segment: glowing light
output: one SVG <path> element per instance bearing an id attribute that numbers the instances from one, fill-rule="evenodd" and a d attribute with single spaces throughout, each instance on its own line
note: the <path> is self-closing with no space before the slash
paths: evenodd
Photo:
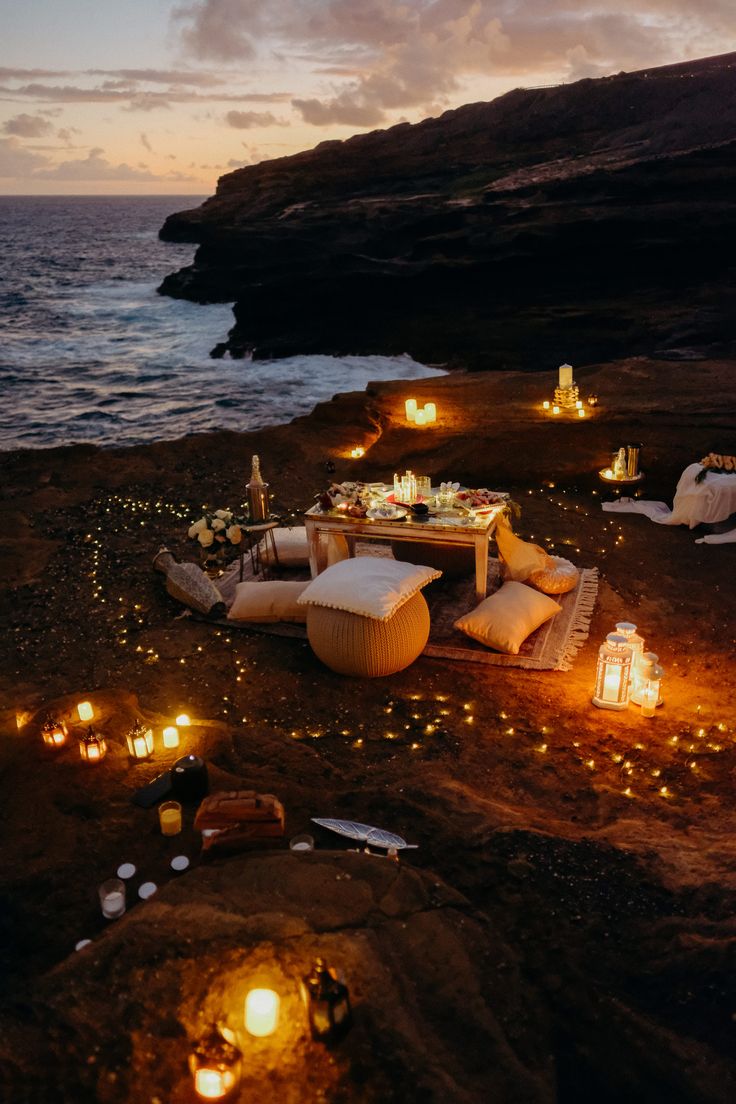
<path id="1" fill-rule="evenodd" d="M 175 724 L 180 727 L 185 727 L 190 726 L 191 723 L 189 715 L 182 713 L 177 716 L 175 720 Z"/>
<path id="2" fill-rule="evenodd" d="M 247 995 L 245 1000 L 244 1019 L 246 1029 L 252 1036 L 263 1037 L 270 1035 L 276 1030 L 279 1015 L 280 999 L 275 991 L 268 989 L 253 989 Z"/>
<path id="3" fill-rule="evenodd" d="M 94 717 L 94 710 L 90 701 L 84 701 L 77 704 L 77 711 L 79 720 L 86 722 L 91 721 Z"/>

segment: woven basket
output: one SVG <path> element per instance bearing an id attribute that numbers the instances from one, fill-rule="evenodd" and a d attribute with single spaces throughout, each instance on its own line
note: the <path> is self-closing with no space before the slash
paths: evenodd
<path id="1" fill-rule="evenodd" d="M 430 619 L 427 604 L 422 594 L 417 593 L 400 607 L 389 619 L 381 620 L 327 607 L 309 605 L 307 613 L 307 633 L 310 644 L 317 657 L 335 673 L 358 677 L 380 677 L 398 672 L 409 666 L 423 650 L 429 637 Z"/>

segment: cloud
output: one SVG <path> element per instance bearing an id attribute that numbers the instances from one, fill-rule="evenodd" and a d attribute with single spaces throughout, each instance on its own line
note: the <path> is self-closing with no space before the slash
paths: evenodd
<path id="1" fill-rule="evenodd" d="M 149 140 L 146 134 L 142 132 L 140 135 L 140 140 L 145 149 L 150 153 L 154 152 L 152 148 Z"/>
<path id="2" fill-rule="evenodd" d="M 225 120 L 228 125 L 236 129 L 250 129 L 259 127 L 278 126 L 290 126 L 289 122 L 278 118 L 269 112 L 242 111 L 232 110 L 226 113 Z"/>
<path id="3" fill-rule="evenodd" d="M 23 113 L 5 121 L 2 128 L 3 133 L 25 138 L 39 138 L 48 135 L 53 128 L 51 123 L 41 115 L 32 115 Z"/>
<path id="4" fill-rule="evenodd" d="M 563 5 L 551 5 L 548 0 L 317 0 L 188 0 L 174 8 L 174 18 L 185 48 L 193 57 L 229 61 L 271 57 L 311 59 L 315 78 L 334 78 L 291 102 L 305 121 L 313 125 L 373 126 L 397 118 L 397 113 L 462 102 L 465 82 L 511 77 L 520 83 L 571 80 L 717 53 L 736 45 L 736 5 L 722 0 L 616 0 L 569 0 Z"/>
<path id="5" fill-rule="evenodd" d="M 44 165 L 48 164 L 48 158 L 24 148 L 21 142 L 15 136 L 5 139 L 0 139 L 0 179 L 13 179 L 26 177 Z"/>
<path id="6" fill-rule="evenodd" d="M 103 156 L 104 151 L 100 148 L 93 148 L 86 158 L 64 161 L 53 167 L 34 174 L 36 178 L 54 180 L 91 182 L 108 181 L 157 181 L 163 179 L 146 169 L 137 169 L 125 163 L 115 165 L 107 161 Z"/>
<path id="7" fill-rule="evenodd" d="M 62 141 L 70 145 L 74 135 L 77 135 L 81 133 L 81 129 L 74 127 L 66 127 L 64 128 L 60 128 L 57 132 L 57 138 Z"/>
<path id="8" fill-rule="evenodd" d="M 128 110 L 139 110 L 148 111 L 160 108 L 167 109 L 171 104 L 226 103 L 281 103 L 290 101 L 292 93 L 285 91 L 261 92 L 231 90 L 227 91 L 207 92 L 184 88 L 170 88 L 166 90 L 149 90 L 139 88 L 127 81 L 107 81 L 89 88 L 80 84 L 55 85 L 35 81 L 30 83 L 13 86 L 7 84 L 0 86 L 0 98 L 17 101 L 27 99 L 40 103 L 91 103 L 118 104 Z"/>

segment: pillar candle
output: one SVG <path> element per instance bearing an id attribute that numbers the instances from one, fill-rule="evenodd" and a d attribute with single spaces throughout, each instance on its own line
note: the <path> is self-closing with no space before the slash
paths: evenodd
<path id="1" fill-rule="evenodd" d="M 414 421 L 417 426 L 422 426 L 426 425 L 426 415 L 424 409 L 420 410 L 417 410 L 414 417 Z"/>
<path id="2" fill-rule="evenodd" d="M 177 748 L 180 742 L 178 729 L 174 726 L 168 726 L 163 729 L 163 746 L 166 748 Z"/>
<path id="3" fill-rule="evenodd" d="M 406 417 L 409 422 L 414 422 L 417 411 L 417 400 L 412 398 L 405 401 L 405 407 Z"/>
<path id="4" fill-rule="evenodd" d="M 424 404 L 424 412 L 427 424 L 436 422 L 436 404 L 432 402 Z"/>
<path id="5" fill-rule="evenodd" d="M 77 708 L 78 716 L 81 721 L 89 721 L 93 719 L 94 715 L 94 711 L 92 705 L 89 701 L 85 701 L 78 703 Z"/>
<path id="6" fill-rule="evenodd" d="M 559 367 L 559 387 L 565 389 L 571 388 L 573 385 L 573 367 L 566 363 Z"/>
<path id="7" fill-rule="evenodd" d="M 262 1037 L 272 1034 L 276 1028 L 278 1022 L 280 999 L 277 993 L 268 989 L 253 989 L 247 994 L 245 1002 L 245 1027 L 251 1035 Z"/>
<path id="8" fill-rule="evenodd" d="M 549 410 L 550 408 L 550 403 L 548 400 L 544 400 L 542 405 L 544 410 Z"/>

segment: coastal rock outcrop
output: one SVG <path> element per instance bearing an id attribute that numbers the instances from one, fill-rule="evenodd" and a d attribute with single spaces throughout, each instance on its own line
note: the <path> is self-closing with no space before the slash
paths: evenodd
<path id="1" fill-rule="evenodd" d="M 216 194 L 197 209 L 170 215 L 160 233 L 165 240 L 199 242 L 194 264 L 164 279 L 162 293 L 202 301 L 234 301 L 235 324 L 226 346 L 232 355 L 279 356 L 298 352 L 409 353 L 422 360 L 483 368 L 548 366 L 549 360 L 571 355 L 577 363 L 620 355 L 664 352 L 675 358 L 730 353 L 736 340 L 733 262 L 736 228 L 736 53 L 713 58 L 549 88 L 517 89 L 489 103 L 470 104 L 416 124 L 403 124 L 241 169 L 220 178 Z"/>

